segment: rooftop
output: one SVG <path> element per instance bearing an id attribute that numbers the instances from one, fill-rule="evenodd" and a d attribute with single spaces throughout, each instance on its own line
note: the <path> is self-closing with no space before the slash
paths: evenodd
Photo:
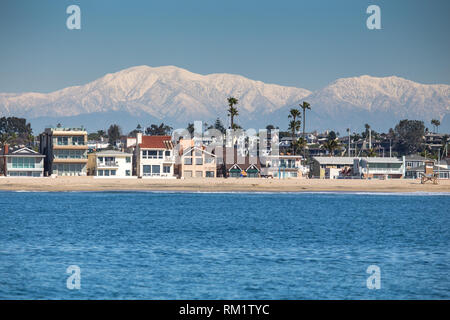
<path id="1" fill-rule="evenodd" d="M 353 165 L 354 159 L 356 158 L 352 157 L 323 157 L 319 156 L 317 157 L 313 157 L 314 161 L 315 160 L 321 164 L 329 164 L 336 165 L 340 164 L 347 165 Z"/>
<path id="2" fill-rule="evenodd" d="M 115 150 L 101 150 L 103 151 L 99 151 L 95 152 L 96 155 L 101 156 L 106 156 L 110 155 L 115 156 L 119 155 L 128 156 L 132 156 L 132 154 L 131 153 L 127 153 Z"/>
<path id="3" fill-rule="evenodd" d="M 142 143 L 139 144 L 140 148 L 146 148 L 165 149 L 172 149 L 173 145 L 171 140 L 171 136 L 142 136 Z"/>
<path id="4" fill-rule="evenodd" d="M 388 157 L 363 157 L 362 160 L 364 160 L 369 163 L 403 163 L 403 162 L 402 158 Z"/>

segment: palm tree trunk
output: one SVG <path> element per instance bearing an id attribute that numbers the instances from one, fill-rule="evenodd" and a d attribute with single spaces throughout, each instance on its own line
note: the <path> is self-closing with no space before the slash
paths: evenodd
<path id="1" fill-rule="evenodd" d="M 305 113 L 305 108 L 303 108 L 303 120 L 302 118 L 303 122 L 303 139 L 305 139 L 305 117 L 306 111 Z"/>

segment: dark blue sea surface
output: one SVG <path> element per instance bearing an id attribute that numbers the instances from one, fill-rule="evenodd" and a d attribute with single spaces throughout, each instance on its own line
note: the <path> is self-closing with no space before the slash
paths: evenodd
<path id="1" fill-rule="evenodd" d="M 450 299 L 450 213 L 450 195 L 438 195 L 318 193 L 202 193 L 162 192 L 0 192 L 0 298 L 7 299 L 303 299 Z M 66 268 L 75 264 L 81 268 L 81 289 L 68 290 Z M 366 272 L 369 265 L 378 265 L 381 271 L 381 289 L 368 289 L 365 282 L 369 276 Z"/>

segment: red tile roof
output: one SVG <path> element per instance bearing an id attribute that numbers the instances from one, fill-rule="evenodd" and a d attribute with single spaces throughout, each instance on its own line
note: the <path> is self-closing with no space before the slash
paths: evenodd
<path id="1" fill-rule="evenodd" d="M 142 136 L 142 142 L 143 143 L 139 144 L 140 148 L 157 148 L 166 149 L 168 145 L 163 142 L 167 141 L 171 141 L 171 136 Z"/>

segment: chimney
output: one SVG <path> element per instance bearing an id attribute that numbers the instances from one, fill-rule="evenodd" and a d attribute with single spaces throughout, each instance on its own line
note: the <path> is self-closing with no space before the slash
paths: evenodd
<path id="1" fill-rule="evenodd" d="M 140 132 L 139 131 L 136 135 L 136 146 L 142 143 L 142 133 Z"/>

